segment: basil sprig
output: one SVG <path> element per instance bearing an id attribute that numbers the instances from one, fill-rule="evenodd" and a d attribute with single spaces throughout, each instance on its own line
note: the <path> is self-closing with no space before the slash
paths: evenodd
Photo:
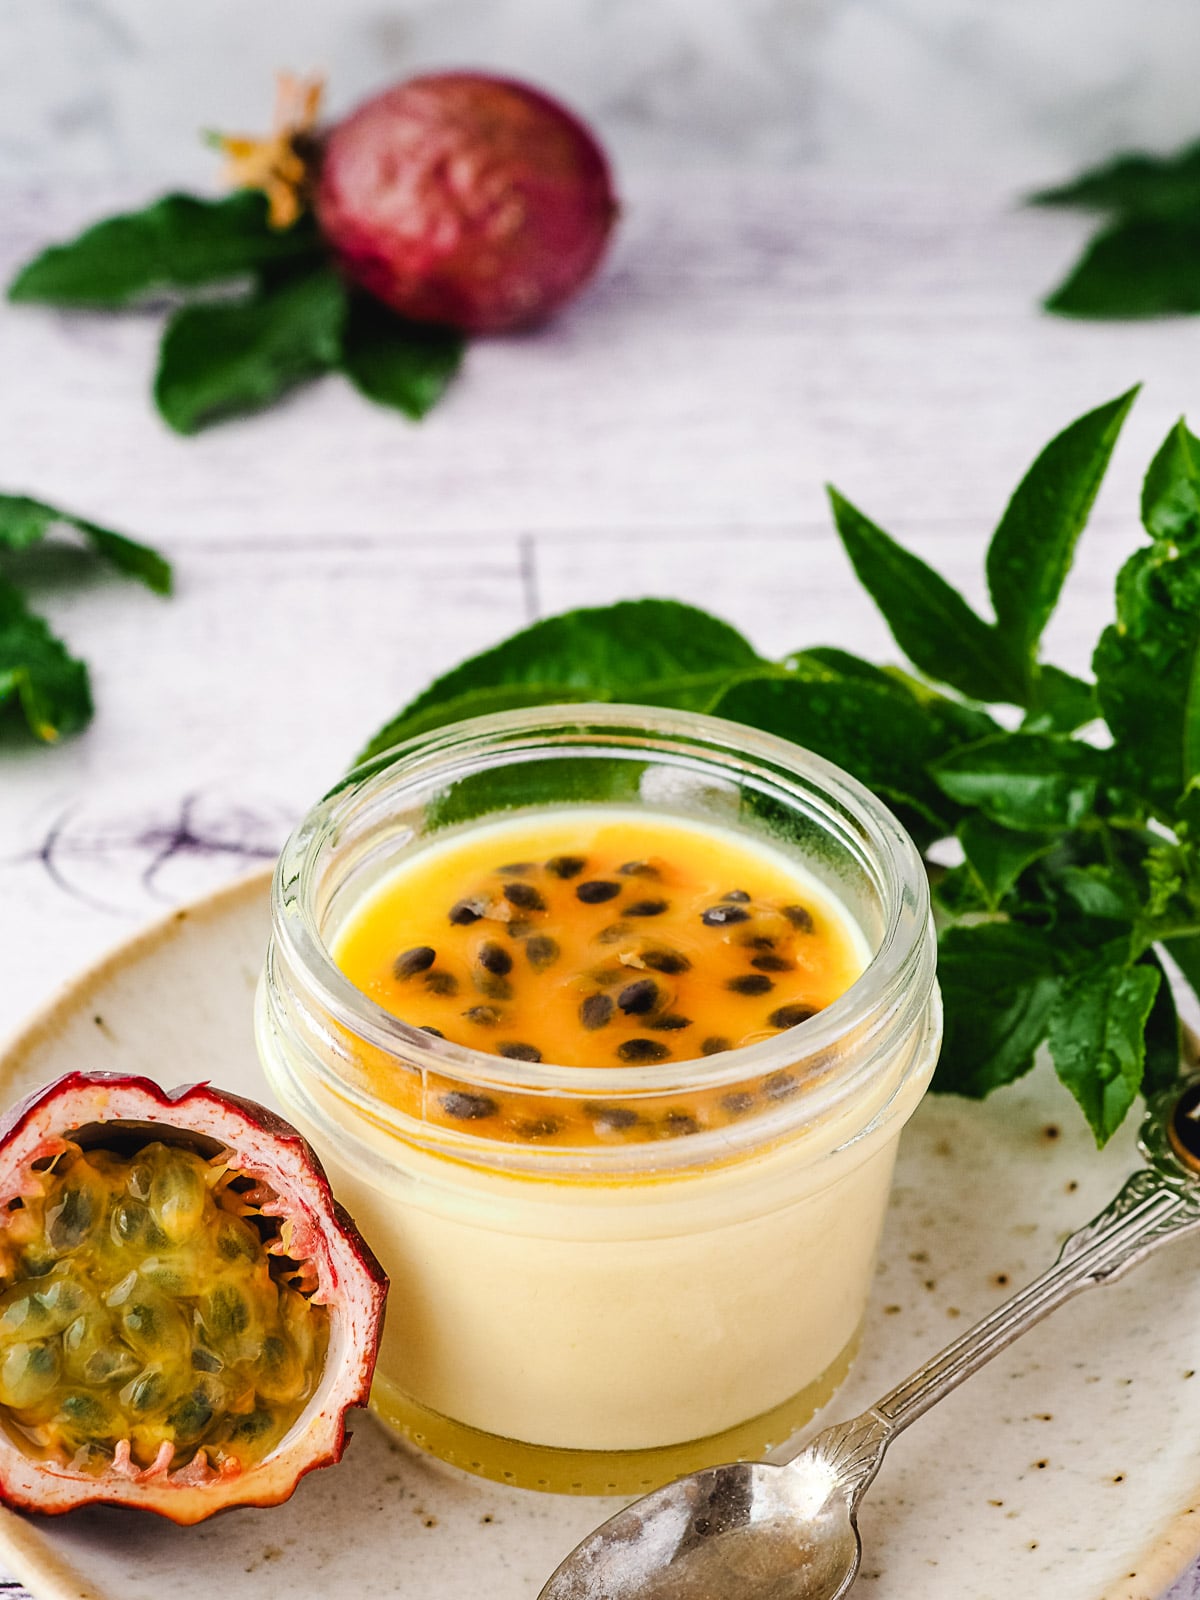
<path id="1" fill-rule="evenodd" d="M 87 666 L 72 655 L 42 617 L 30 608 L 17 583 L 17 566 L 21 553 L 40 543 L 55 526 L 73 529 L 82 536 L 93 552 L 117 571 L 136 580 L 160 596 L 170 594 L 172 582 L 171 566 L 157 551 L 108 528 L 27 496 L 0 493 L 0 554 L 10 557 L 6 567 L 0 567 L 0 722 L 16 711 L 22 715 L 29 731 L 41 742 L 53 743 L 85 726 L 92 716 L 93 705 Z"/>
<path id="2" fill-rule="evenodd" d="M 990 542 L 985 567 L 993 615 L 981 616 L 952 586 L 832 489 L 834 521 L 856 573 L 881 610 L 910 666 L 881 668 L 840 649 L 808 648 L 771 662 L 725 622 L 671 600 L 644 600 L 570 612 L 538 623 L 440 677 L 389 722 L 362 755 L 375 758 L 404 738 L 471 715 L 557 701 L 627 701 L 708 711 L 791 739 L 840 764 L 892 804 L 926 853 L 942 923 L 939 970 L 946 1011 L 946 1038 L 934 1087 L 978 1098 L 1028 1072 L 1042 1043 L 1102 1145 L 1122 1122 L 1139 1090 L 1157 1087 L 1179 1069 L 1179 1024 L 1160 954 L 1166 949 L 1189 987 L 1200 989 L 1200 443 L 1180 421 L 1148 469 L 1141 510 L 1147 536 L 1117 580 L 1116 618 L 1097 642 L 1090 682 L 1041 660 L 1040 644 L 1135 390 L 1075 420 L 1042 451 L 1012 496 Z"/>
<path id="3" fill-rule="evenodd" d="M 1076 263 L 1044 302 L 1046 309 L 1057 314 L 1088 319 L 1133 319 L 1200 312 L 1200 145 L 1200 141 L 1164 158 L 1140 154 L 1123 155 L 1060 186 L 1036 192 L 1029 198 L 1033 205 L 1078 209 L 1093 213 L 1103 220 Z"/>
<path id="4" fill-rule="evenodd" d="M 352 292 L 330 265 L 316 225 L 308 214 L 282 230 L 269 226 L 264 195 L 241 190 L 218 201 L 171 193 L 141 210 L 100 221 L 69 242 L 49 247 L 20 270 L 7 291 L 11 301 L 96 311 L 168 305 L 154 388 L 154 400 L 165 421 L 180 434 L 193 434 L 214 421 L 267 407 L 295 386 L 327 372 L 341 371 L 369 399 L 419 420 L 437 402 L 460 365 L 465 341 L 455 330 L 408 322 L 377 302 Z"/>

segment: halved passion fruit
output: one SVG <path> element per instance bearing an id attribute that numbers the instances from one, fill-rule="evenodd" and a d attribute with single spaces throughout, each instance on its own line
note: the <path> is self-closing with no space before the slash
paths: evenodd
<path id="1" fill-rule="evenodd" d="M 135 1505 L 190 1525 L 225 1507 L 282 1503 L 307 1471 L 340 1460 L 346 1442 L 345 1413 L 368 1399 L 387 1287 L 386 1276 L 331 1191 L 315 1152 L 289 1124 L 260 1105 L 202 1084 L 166 1091 L 145 1077 L 71 1072 L 19 1104 L 0 1125 L 0 1499 L 26 1510 L 54 1514 L 94 1502 Z"/>

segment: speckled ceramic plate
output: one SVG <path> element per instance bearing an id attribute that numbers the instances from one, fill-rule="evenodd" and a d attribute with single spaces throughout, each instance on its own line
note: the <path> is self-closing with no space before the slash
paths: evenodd
<path id="1" fill-rule="evenodd" d="M 1069 1600 L 1151 1600 L 1200 1552 L 1200 1241 L 1181 1241 L 1116 1285 L 1083 1295 L 982 1372 L 897 1442 L 863 1507 L 863 1600 L 1008 1600 L 1017 1595 Z M 531 1600 L 559 1559 L 613 1504 L 505 1490 L 409 1453 L 363 1417 L 343 1465 L 308 1477 L 284 1508 L 235 1512 L 188 1530 L 146 1516 L 99 1509 L 44 1522 L 0 1512 L 0 1559 L 45 1600 L 204 1600 L 227 1594 L 273 1600 L 330 1592 L 411 1600 Z M 853 1413 L 1052 1258 L 1063 1235 L 1098 1210 L 1136 1161 L 1130 1126 L 1099 1156 L 1051 1074 L 1041 1072 L 983 1105 L 930 1098 L 906 1132 L 862 1356 L 823 1422 Z M 0 1060 L 0 1098 L 8 1100 L 72 1067 L 143 1072 L 168 1084 L 200 1077 L 268 1099 L 251 1040 L 251 1002 L 267 931 L 266 877 L 260 876 L 174 914 L 85 974 L 23 1032 Z"/>

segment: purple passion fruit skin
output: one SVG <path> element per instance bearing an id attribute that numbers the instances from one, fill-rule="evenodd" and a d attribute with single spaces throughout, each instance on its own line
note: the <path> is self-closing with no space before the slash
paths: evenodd
<path id="1" fill-rule="evenodd" d="M 346 1412 L 368 1401 L 387 1289 L 387 1277 L 332 1193 L 317 1156 L 291 1124 L 254 1102 L 199 1083 L 168 1091 L 144 1077 L 74 1072 L 39 1090 L 13 1109 L 0 1126 L 0 1500 L 27 1511 L 56 1515 L 87 1503 L 131 1504 L 188 1525 L 236 1505 L 270 1506 L 287 1499 L 304 1473 L 339 1460 L 347 1443 Z"/>
<path id="2" fill-rule="evenodd" d="M 578 291 L 600 263 L 619 209 L 605 153 L 585 125 L 557 101 L 522 83 L 480 73 L 431 74 L 399 84 L 372 98 L 326 133 L 313 197 L 318 223 L 343 272 L 380 301 L 410 319 L 451 325 L 469 334 L 497 333 L 541 322 Z"/>

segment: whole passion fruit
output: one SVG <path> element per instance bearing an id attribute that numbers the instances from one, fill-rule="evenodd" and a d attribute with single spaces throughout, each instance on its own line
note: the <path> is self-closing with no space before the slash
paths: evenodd
<path id="1" fill-rule="evenodd" d="M 525 84 L 480 74 L 448 73 L 415 78 L 373 97 L 325 135 L 314 200 L 319 227 L 347 275 L 380 300 L 411 319 L 448 324 L 470 333 L 494 333 L 532 324 L 546 318 L 591 276 L 602 256 L 618 210 L 606 155 L 586 127 L 560 104 Z"/>
<path id="2" fill-rule="evenodd" d="M 346 1444 L 345 1412 L 368 1399 L 387 1287 L 387 1278 L 333 1194 L 313 1150 L 291 1126 L 261 1105 L 198 1083 L 168 1092 L 144 1077 L 71 1072 L 19 1104 L 0 1125 L 0 1499 L 23 1510 L 52 1514 L 95 1503 L 131 1504 L 189 1525 L 230 1506 L 280 1504 L 307 1471 L 339 1460 Z"/>

